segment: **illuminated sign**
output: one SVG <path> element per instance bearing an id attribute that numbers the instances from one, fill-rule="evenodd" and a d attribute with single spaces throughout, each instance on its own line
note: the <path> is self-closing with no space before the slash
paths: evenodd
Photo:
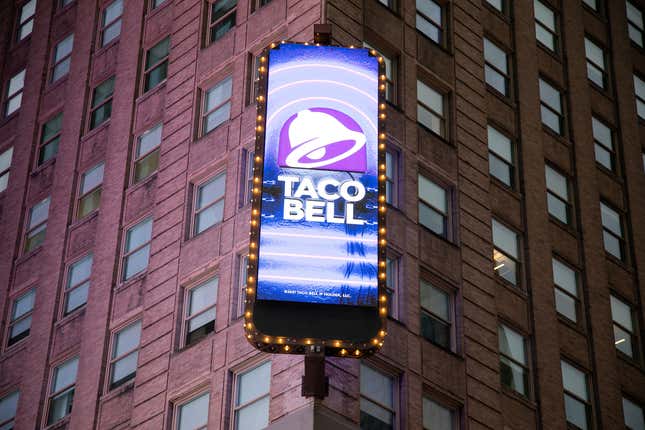
<path id="1" fill-rule="evenodd" d="M 284 43 L 266 49 L 261 59 L 261 91 L 259 97 L 254 195 L 252 211 L 247 319 L 247 337 L 255 342 L 262 341 L 268 345 L 289 343 L 289 335 L 275 339 L 276 333 L 269 337 L 253 327 L 253 303 L 263 303 L 268 310 L 273 302 L 283 302 L 281 309 L 288 309 L 289 304 L 311 304 L 312 312 L 324 305 L 371 308 L 378 319 L 386 316 L 384 237 L 384 185 L 385 181 L 383 113 L 384 76 L 380 73 L 382 60 L 366 49 Z M 366 349 L 382 343 L 381 339 L 375 338 L 360 348 Z M 318 337 L 307 341 L 325 344 L 329 340 Z M 304 339 L 290 338 L 298 344 Z"/>

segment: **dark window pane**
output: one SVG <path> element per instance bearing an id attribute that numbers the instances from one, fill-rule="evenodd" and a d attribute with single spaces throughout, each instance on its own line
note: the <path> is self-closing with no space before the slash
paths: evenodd
<path id="1" fill-rule="evenodd" d="M 423 337 L 444 348 L 448 349 L 450 346 L 450 325 L 423 312 L 421 313 L 421 333 Z"/>
<path id="2" fill-rule="evenodd" d="M 502 384 L 523 395 L 527 396 L 528 376 L 523 368 L 505 357 L 503 355 L 500 359 L 500 371 Z"/>
<path id="3" fill-rule="evenodd" d="M 157 170 L 159 162 L 159 150 L 155 150 L 140 160 L 136 162 L 135 169 L 135 182 L 138 182 L 147 177 L 151 174 Z"/>
<path id="4" fill-rule="evenodd" d="M 58 151 L 60 137 L 55 138 L 45 145 L 41 147 L 39 155 L 38 165 L 40 165 L 51 159 L 55 157 Z"/>
<path id="5" fill-rule="evenodd" d="M 66 416 L 71 413 L 72 409 L 72 405 L 74 396 L 74 388 L 61 394 L 51 399 L 49 413 L 47 423 L 49 425 L 54 423 L 58 421 Z"/>
<path id="6" fill-rule="evenodd" d="M 145 92 L 155 87 L 160 83 L 165 80 L 167 76 L 167 71 L 168 63 L 169 62 L 165 61 L 153 69 L 146 75 L 145 84 Z"/>
<path id="7" fill-rule="evenodd" d="M 587 415 L 587 411 L 586 404 L 565 393 L 564 395 L 565 403 L 566 417 L 568 422 L 575 425 L 579 428 L 583 430 L 588 430 Z"/>
<path id="8" fill-rule="evenodd" d="M 104 122 L 109 119 L 111 115 L 112 105 L 112 101 L 109 101 L 92 112 L 90 125 L 90 129 L 93 129 Z"/>

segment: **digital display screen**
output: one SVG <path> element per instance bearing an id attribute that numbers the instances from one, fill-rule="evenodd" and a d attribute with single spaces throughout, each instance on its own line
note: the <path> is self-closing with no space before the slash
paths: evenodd
<path id="1" fill-rule="evenodd" d="M 328 46 L 311 46 L 286 43 L 269 52 L 268 63 L 265 133 L 258 254 L 257 299 L 339 305 L 376 306 L 378 297 L 378 138 L 379 62 L 368 50 Z"/>

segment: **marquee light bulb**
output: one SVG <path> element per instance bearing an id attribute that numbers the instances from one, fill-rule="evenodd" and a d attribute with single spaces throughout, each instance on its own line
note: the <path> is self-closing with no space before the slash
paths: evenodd
<path id="1" fill-rule="evenodd" d="M 248 277 L 248 282 L 251 283 L 254 281 L 254 278 L 251 276 Z"/>
<path id="2" fill-rule="evenodd" d="M 384 150 L 385 148 L 385 144 L 380 144 L 379 147 L 379 149 Z"/>
<path id="3" fill-rule="evenodd" d="M 381 90 L 384 90 L 385 88 L 385 84 L 384 86 L 383 84 L 379 86 L 380 91 Z"/>
<path id="4" fill-rule="evenodd" d="M 382 112 L 379 116 L 380 119 L 384 120 L 386 117 L 387 116 L 383 113 Z"/>
<path id="5" fill-rule="evenodd" d="M 258 121 L 261 121 L 263 117 L 261 116 L 263 115 L 258 115 L 257 118 Z"/>
<path id="6" fill-rule="evenodd" d="M 269 343 L 270 342 L 270 338 L 266 336 L 264 338 L 264 342 L 267 343 Z"/>
<path id="7" fill-rule="evenodd" d="M 380 312 L 383 316 L 384 315 L 387 313 L 387 308 L 383 307 L 381 309 L 380 307 Z"/>
<path id="8" fill-rule="evenodd" d="M 386 232 L 386 228 L 385 227 L 381 227 L 380 229 L 380 233 L 383 234 L 387 233 Z"/>
<path id="9" fill-rule="evenodd" d="M 386 134 L 384 133 L 380 133 L 379 137 L 380 139 L 384 139 L 386 138 Z"/>
<path id="10" fill-rule="evenodd" d="M 383 57 L 381 56 L 379 56 L 378 59 L 379 62 L 383 62 Z"/>
<path id="11" fill-rule="evenodd" d="M 253 294 L 253 290 L 254 292 L 253 288 L 249 287 L 247 287 L 247 294 Z"/>
<path id="12" fill-rule="evenodd" d="M 360 356 L 361 352 L 360 354 L 360 350 L 356 349 L 354 353 L 355 356 Z"/>
<path id="13" fill-rule="evenodd" d="M 345 349 L 341 349 L 340 352 L 341 355 L 343 356 L 347 354 L 347 351 Z"/>
<path id="14" fill-rule="evenodd" d="M 263 128 L 261 125 L 258 125 L 256 128 L 256 129 L 258 132 L 262 132 Z"/>
<path id="15" fill-rule="evenodd" d="M 383 272 L 381 272 L 379 276 L 381 279 L 385 279 L 386 278 L 386 274 Z"/>
<path id="16" fill-rule="evenodd" d="M 266 61 L 266 57 L 264 56 L 263 55 L 260 59 L 261 62 L 265 62 Z"/>
<path id="17" fill-rule="evenodd" d="M 265 99 L 264 98 L 262 95 L 258 95 L 260 96 L 257 96 L 257 100 L 260 102 L 261 102 Z"/>
<path id="18" fill-rule="evenodd" d="M 340 341 L 335 341 L 334 344 L 335 347 L 340 347 L 341 344 Z"/>
<path id="19" fill-rule="evenodd" d="M 372 339 L 372 343 L 375 345 L 376 345 L 380 342 L 379 341 L 377 338 L 373 338 L 375 339 Z"/>
<path id="20" fill-rule="evenodd" d="M 385 330 L 381 330 L 379 333 L 379 334 L 381 337 L 385 337 L 387 333 L 386 332 Z"/>
<path id="21" fill-rule="evenodd" d="M 380 299 L 382 301 L 380 302 L 385 302 L 387 301 L 387 297 L 386 295 L 382 295 Z"/>
<path id="22" fill-rule="evenodd" d="M 284 350 L 284 351 L 288 352 L 290 349 L 289 345 L 285 345 Z"/>

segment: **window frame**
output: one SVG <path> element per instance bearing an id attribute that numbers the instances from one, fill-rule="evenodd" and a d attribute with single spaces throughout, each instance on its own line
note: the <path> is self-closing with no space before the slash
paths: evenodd
<path id="1" fill-rule="evenodd" d="M 621 409 L 623 413 L 623 421 L 627 430 L 639 430 L 630 428 L 632 427 L 627 427 L 626 417 L 625 410 L 625 402 L 631 403 L 632 405 L 640 410 L 641 414 L 645 420 L 645 408 L 641 404 L 641 403 L 631 396 L 626 394 L 625 392 L 621 392 Z"/>
<path id="2" fill-rule="evenodd" d="M 401 408 L 400 404 L 401 400 L 401 375 L 392 369 L 391 370 L 387 370 L 373 362 L 373 361 L 361 360 L 359 366 L 359 403 L 359 424 L 360 422 L 360 414 L 362 411 L 360 407 L 360 400 L 364 398 L 367 401 L 392 414 L 392 430 L 400 430 L 400 422 Z M 392 401 L 393 407 L 391 408 L 385 405 L 365 394 L 360 389 L 360 378 L 362 372 L 360 368 L 364 366 L 369 368 L 373 371 L 381 375 L 390 379 L 392 383 Z"/>
<path id="3" fill-rule="evenodd" d="M 386 102 L 396 107 L 399 106 L 398 74 L 399 66 L 399 54 L 391 54 L 392 51 L 388 49 L 384 50 L 380 48 L 379 44 L 373 43 L 373 38 L 364 38 L 363 43 L 363 47 L 376 52 L 376 54 L 384 58 L 384 63 L 386 63 L 385 59 L 390 62 L 390 66 L 391 76 L 387 77 L 387 66 L 386 69 L 386 85 L 385 98 Z"/>
<path id="4" fill-rule="evenodd" d="M 498 323 L 498 337 L 500 337 L 499 342 L 501 342 L 501 327 L 518 335 L 522 338 L 522 345 L 526 363 L 521 363 L 511 356 L 504 353 L 499 345 L 500 367 L 500 383 L 503 389 L 528 400 L 532 398 L 531 369 L 530 365 L 529 340 L 529 335 L 504 320 L 500 320 Z M 505 385 L 501 380 L 501 374 L 502 358 L 503 358 L 522 368 L 526 392 L 522 393 L 512 387 Z"/>
<path id="5" fill-rule="evenodd" d="M 401 168 L 402 158 L 400 149 L 391 143 L 389 139 L 388 139 L 386 147 L 386 157 L 385 155 L 386 162 L 386 204 L 390 205 L 391 207 L 398 208 L 400 204 L 400 173 L 403 169 Z M 388 156 L 391 161 L 391 167 L 392 173 L 391 178 L 388 173 L 387 164 Z M 387 193 L 388 187 L 389 186 L 390 194 Z"/>
<path id="6" fill-rule="evenodd" d="M 488 121 L 487 126 L 487 147 L 489 158 L 489 177 L 506 188 L 514 190 L 517 182 L 516 173 L 517 169 L 515 164 L 516 162 L 516 154 L 517 152 L 515 139 L 504 129 L 496 123 Z M 500 154 L 491 148 L 490 141 L 488 138 L 489 132 L 489 127 L 509 141 L 511 153 L 510 157 L 512 161 L 510 163 Z M 508 167 L 509 173 L 510 184 L 506 184 L 505 182 L 490 171 L 490 158 L 491 156 Z"/>
<path id="7" fill-rule="evenodd" d="M 512 99 L 512 92 L 510 64 L 511 64 L 510 58 L 511 54 L 507 48 L 499 43 L 494 37 L 487 33 L 483 35 L 484 69 L 484 81 L 488 89 L 500 95 L 505 98 Z M 507 70 L 505 73 L 487 59 L 485 53 L 485 49 L 486 41 L 493 46 L 504 53 L 504 58 Z M 500 91 L 485 79 L 487 66 L 497 74 L 503 77 L 504 83 L 504 92 Z"/>
<path id="8" fill-rule="evenodd" d="M 251 0 L 249 1 L 250 5 L 250 14 L 256 13 L 259 10 L 263 7 L 269 4 L 272 0 Z"/>
<path id="9" fill-rule="evenodd" d="M 580 274 L 579 270 L 571 265 L 559 256 L 555 254 L 552 254 L 552 268 L 554 260 L 572 271 L 575 277 L 576 296 L 573 295 L 563 287 L 556 283 L 555 276 L 555 271 L 552 270 L 552 279 L 555 297 L 554 302 L 556 313 L 559 317 L 563 318 L 568 322 L 577 326 L 581 325 L 583 318 L 583 311 L 582 300 L 580 297 L 581 287 L 582 289 Z M 558 301 L 557 296 L 558 291 L 570 298 L 573 299 L 576 313 L 576 321 L 572 320 L 562 313 L 558 311 L 557 306 Z"/>
<path id="10" fill-rule="evenodd" d="M 161 144 L 163 140 L 163 122 L 159 121 L 139 134 L 135 138 L 135 142 L 133 146 L 132 169 L 131 179 L 130 185 L 138 184 L 145 181 L 152 176 L 158 171 L 161 152 Z M 155 151 L 159 151 L 157 163 L 157 168 L 147 175 L 137 181 L 136 177 L 137 165 L 149 156 L 153 154 Z M 139 146 L 143 137 L 153 132 L 157 127 L 161 127 L 161 133 L 159 143 L 146 152 L 138 155 Z"/>
<path id="11" fill-rule="evenodd" d="M 588 34 L 585 33 L 584 37 L 585 47 L 585 58 L 587 69 L 587 80 L 596 88 L 604 92 L 609 91 L 609 77 L 607 56 L 608 57 L 606 48 L 600 44 L 597 40 Z M 590 43 L 602 51 L 603 65 L 598 64 L 586 55 L 586 42 Z M 600 85 L 594 81 L 589 77 L 589 67 L 591 67 L 595 70 L 600 72 L 602 76 L 602 85 Z"/>
<path id="12" fill-rule="evenodd" d="M 101 8 L 99 22 L 99 27 L 97 41 L 98 39 L 98 49 L 103 48 L 119 40 L 122 31 L 122 26 L 121 28 L 118 35 L 109 41 L 105 42 L 104 39 L 105 31 L 117 23 L 117 21 L 122 21 L 124 5 L 122 0 L 113 0 Z M 105 22 L 106 12 L 108 8 L 117 2 L 117 1 L 121 1 L 121 14 L 109 22 Z"/>
<path id="13" fill-rule="evenodd" d="M 424 14 L 420 12 L 416 4 L 416 2 L 424 0 L 415 0 L 415 29 L 419 33 L 425 38 L 444 49 L 447 45 L 447 39 L 446 34 L 448 30 L 446 25 L 448 21 L 446 16 L 447 12 L 446 3 L 442 0 L 425 0 L 433 3 L 434 3 L 440 7 L 441 13 L 441 23 L 438 23 Z M 419 29 L 416 23 L 416 19 L 420 16 L 424 20 L 434 27 L 437 27 L 439 41 L 434 40 L 431 36 Z"/>
<path id="14" fill-rule="evenodd" d="M 594 143 L 594 158 L 596 165 L 616 175 L 618 168 L 618 156 L 615 139 L 615 129 L 613 125 L 609 125 L 606 121 L 597 114 L 592 111 L 592 139 Z M 603 143 L 597 139 L 593 132 L 593 124 L 594 120 L 609 130 L 611 142 L 610 141 L 611 148 L 609 148 Z M 601 163 L 596 156 L 596 146 L 600 146 L 605 151 L 609 153 L 610 159 L 610 168 Z"/>
<path id="15" fill-rule="evenodd" d="M 447 112 L 449 108 L 448 95 L 446 92 L 437 90 L 435 86 L 427 84 L 424 80 L 417 78 L 417 87 L 419 83 L 421 83 L 440 95 L 442 99 L 442 109 L 445 113 L 440 114 L 426 104 L 422 102 L 417 91 L 416 103 L 417 105 L 417 124 L 435 136 L 439 137 L 445 141 L 449 141 L 448 122 L 449 113 Z M 438 133 L 433 130 L 425 124 L 420 121 L 418 113 L 419 106 L 429 112 L 430 114 L 439 119 L 440 125 L 440 132 Z"/>
<path id="16" fill-rule="evenodd" d="M 445 212 L 436 207 L 431 203 L 424 200 L 421 196 L 417 187 L 418 210 L 422 204 L 426 206 L 436 213 L 442 216 L 444 231 L 441 233 L 436 232 L 426 225 L 421 223 L 420 210 L 418 212 L 418 225 L 426 229 L 432 233 L 450 242 L 453 242 L 453 187 L 446 184 L 443 180 L 439 180 L 434 176 L 426 173 L 428 170 L 421 168 L 418 170 L 417 181 L 420 186 L 420 177 L 424 177 L 425 179 L 444 191 L 446 208 Z"/>
<path id="17" fill-rule="evenodd" d="M 228 177 L 226 167 L 221 167 L 215 174 L 210 175 L 203 179 L 200 179 L 192 184 L 192 202 L 190 220 L 190 233 L 189 238 L 197 237 L 207 231 L 220 225 L 225 221 L 226 201 L 226 183 L 229 178 Z M 198 209 L 197 207 L 201 188 L 206 185 L 219 179 L 222 176 L 224 176 L 224 186 L 221 197 L 207 203 L 205 206 Z M 197 220 L 199 215 L 206 210 L 223 201 L 222 215 L 222 219 L 198 232 L 196 231 L 197 227 Z"/>
<path id="18" fill-rule="evenodd" d="M 44 422 L 46 423 L 45 427 L 54 426 L 64 420 L 71 415 L 71 411 L 55 421 L 50 423 L 49 418 L 52 404 L 52 400 L 72 390 L 73 390 L 72 397 L 72 407 L 73 405 L 73 397 L 75 392 L 75 388 L 78 378 L 78 367 L 80 363 L 80 357 L 77 353 L 76 355 L 67 356 L 67 357 L 50 366 L 50 372 L 49 381 L 47 389 L 47 399 L 44 410 Z M 55 392 L 52 392 L 55 385 L 55 381 L 57 376 L 57 370 L 63 365 L 68 363 L 73 360 L 77 360 L 77 372 L 73 384 L 67 385 Z"/>
<path id="19" fill-rule="evenodd" d="M 169 63 L 169 59 L 171 47 L 171 33 L 165 36 L 160 38 L 153 43 L 152 43 L 150 47 L 144 50 L 144 53 L 142 61 L 142 67 L 141 82 L 140 86 L 141 90 L 141 95 L 147 94 L 156 88 L 164 84 L 167 80 L 168 73 L 167 68 Z M 148 67 L 147 62 L 149 56 L 152 49 L 163 43 L 166 39 L 168 42 L 168 50 L 165 56 L 155 63 Z M 166 62 L 166 77 L 158 82 L 153 86 L 146 88 L 149 75 L 154 71 L 163 66 Z"/>
<path id="20" fill-rule="evenodd" d="M 6 80 L 5 84 L 5 88 L 3 92 L 3 96 L 4 101 L 3 106 L 3 114 L 4 118 L 8 118 L 18 114 L 22 107 L 22 99 L 24 91 L 26 78 L 27 78 L 26 71 L 26 67 L 16 73 L 14 73 Z M 11 81 L 15 78 L 21 74 L 23 74 L 23 81 L 22 85 L 19 89 L 14 92 L 10 94 L 11 86 Z M 9 105 L 12 100 L 18 97 L 20 98 L 20 105 L 16 109 L 11 112 L 8 112 Z"/>
<path id="21" fill-rule="evenodd" d="M 211 82 L 200 86 L 200 102 L 198 126 L 198 138 L 204 137 L 213 132 L 228 122 L 231 118 L 230 111 L 228 118 L 220 123 L 210 130 L 206 131 L 205 128 L 206 121 L 208 116 L 217 111 L 228 103 L 232 106 L 232 101 L 234 92 L 233 83 L 233 74 L 229 73 L 214 82 Z M 231 95 L 221 103 L 217 105 L 213 108 L 207 111 L 206 111 L 208 100 L 208 93 L 229 79 L 231 82 Z"/>
<path id="22" fill-rule="evenodd" d="M 79 178 L 77 186 L 77 197 L 75 202 L 74 213 L 76 220 L 80 220 L 85 219 L 100 209 L 100 202 L 105 171 L 105 161 L 101 161 L 79 173 Z M 103 172 L 100 182 L 92 188 L 85 192 L 83 192 L 84 181 L 87 174 L 102 165 L 103 167 Z M 79 213 L 83 199 L 97 192 L 98 190 L 98 203 L 95 208 L 83 215 Z"/>
<path id="23" fill-rule="evenodd" d="M 461 413 L 462 405 L 457 401 L 448 397 L 443 393 L 428 389 L 424 387 L 421 396 L 421 428 L 424 430 L 434 430 L 432 429 L 427 429 L 424 424 L 423 403 L 425 399 L 450 412 L 451 416 L 451 426 L 449 430 L 456 430 L 461 429 Z"/>
<path id="24" fill-rule="evenodd" d="M 457 319 L 457 312 L 456 308 L 457 296 L 457 291 L 452 287 L 447 286 L 426 271 L 422 269 L 419 278 L 419 314 L 420 320 L 424 313 L 433 319 L 437 320 L 441 323 L 448 325 L 449 341 L 447 347 L 423 335 L 421 321 L 420 326 L 419 336 L 437 347 L 447 351 L 453 352 L 457 351 L 456 327 Z M 450 321 L 447 321 L 438 315 L 433 311 L 424 307 L 421 300 L 422 283 L 426 284 L 431 288 L 441 291 L 448 297 L 448 306 Z"/>
<path id="25" fill-rule="evenodd" d="M 491 232 L 492 238 L 491 242 L 493 246 L 493 256 L 492 260 L 495 277 L 499 281 L 506 285 L 521 289 L 523 284 L 522 279 L 522 235 L 514 227 L 510 227 L 507 223 L 502 221 L 497 217 L 493 215 L 491 223 Z M 493 221 L 515 234 L 515 239 L 517 250 L 517 258 L 509 254 L 498 246 L 494 241 L 493 226 Z M 497 270 L 504 266 L 502 263 L 501 267 L 495 259 L 495 252 L 498 252 L 515 264 L 515 273 L 516 283 L 514 284 L 499 274 Z"/>
<path id="26" fill-rule="evenodd" d="M 0 396 L 0 404 L 7 399 L 14 395 L 17 395 L 16 404 L 16 409 L 15 409 L 12 417 L 7 420 L 0 422 L 0 428 L 4 428 L 6 426 L 10 424 L 15 427 L 15 421 L 17 414 L 19 404 L 20 400 L 20 391 L 17 387 L 13 386 L 8 390 L 1 395 Z"/>
<path id="27" fill-rule="evenodd" d="M 542 47 L 547 50 L 547 51 L 559 56 L 560 54 L 560 49 L 559 14 L 550 3 L 546 2 L 542 0 L 537 0 L 544 7 L 548 9 L 553 13 L 554 19 L 553 25 L 555 30 L 552 30 L 543 22 L 538 19 L 535 13 L 535 1 L 534 4 L 534 21 L 536 28 L 536 41 L 537 45 Z M 537 36 L 537 26 L 538 26 L 545 31 L 551 35 L 553 39 L 554 48 L 552 49 L 540 41 Z"/>
<path id="28" fill-rule="evenodd" d="M 40 200 L 28 208 L 28 216 L 26 216 L 26 222 L 22 241 L 23 241 L 21 249 L 23 254 L 28 254 L 34 252 L 43 246 L 43 243 L 46 238 L 47 223 L 49 218 L 49 211 L 51 203 L 51 194 L 45 198 Z M 31 226 L 32 211 L 34 207 L 48 200 L 47 207 L 47 217 L 42 221 L 34 226 Z M 30 238 L 35 236 L 35 234 L 30 237 L 30 234 L 36 231 L 36 234 L 41 233 L 37 230 L 44 225 L 44 232 L 45 236 L 40 243 L 32 248 L 26 249 Z"/>
<path id="29" fill-rule="evenodd" d="M 558 136 L 566 137 L 565 111 L 566 113 L 564 92 L 560 87 L 554 84 L 551 80 L 540 74 L 538 77 L 538 92 L 540 108 L 541 125 L 550 132 Z M 560 103 L 560 108 L 561 112 L 557 111 L 546 102 L 542 100 L 539 89 L 540 80 L 543 82 L 554 90 L 558 92 Z M 541 110 L 543 107 L 558 117 L 559 131 L 553 129 L 543 121 Z"/>
<path id="30" fill-rule="evenodd" d="M 107 375 L 105 392 L 112 391 L 126 384 L 135 378 L 138 368 L 138 359 L 135 365 L 134 372 L 116 381 L 112 381 L 114 374 L 114 366 L 120 361 L 126 358 L 136 352 L 137 356 L 141 346 L 141 338 L 143 331 L 143 321 L 141 317 L 138 317 L 133 320 L 129 320 L 111 331 L 110 338 L 109 353 L 107 363 L 107 367 L 106 371 Z M 120 333 L 133 326 L 139 323 L 139 342 L 135 348 L 130 349 L 116 357 L 113 357 L 118 342 L 117 338 Z"/>
<path id="31" fill-rule="evenodd" d="M 636 362 L 640 362 L 640 340 L 638 326 L 638 319 L 635 314 L 634 309 L 638 307 L 634 307 L 630 301 L 624 299 L 623 297 L 612 290 L 610 293 L 610 303 L 612 298 L 618 301 L 629 309 L 629 317 L 632 324 L 632 329 L 630 330 L 615 319 L 612 310 L 611 314 L 612 320 L 612 328 L 618 327 L 622 331 L 629 335 L 632 349 L 632 355 L 625 353 L 618 348 L 615 342 L 615 348 L 618 354 L 632 361 Z"/>
<path id="32" fill-rule="evenodd" d="M 565 420 L 569 429 L 571 425 L 576 429 L 579 429 L 574 423 L 570 423 L 566 418 L 566 396 L 569 396 L 585 406 L 585 415 L 587 424 L 591 424 L 591 419 L 593 411 L 593 405 L 590 394 L 589 377 L 589 373 L 568 359 L 560 357 L 561 367 L 562 369 L 562 362 L 567 364 L 584 375 L 585 379 L 585 386 L 589 400 L 585 400 L 581 398 L 576 394 L 568 391 L 564 385 L 564 374 L 561 375 L 563 390 L 563 399 L 565 408 Z M 592 424 L 589 429 L 596 427 Z"/>
<path id="33" fill-rule="evenodd" d="M 236 0 L 235 6 L 226 12 L 213 23 L 213 6 L 218 2 L 227 0 L 206 0 L 206 23 L 205 46 L 209 46 L 216 43 L 238 25 L 237 10 L 239 4 Z M 218 38 L 213 40 L 211 36 L 214 27 L 215 27 L 228 19 L 231 15 L 235 15 L 234 19 L 235 23 L 234 26 Z"/>
<path id="34" fill-rule="evenodd" d="M 60 146 L 60 142 L 62 133 L 64 116 L 64 111 L 59 111 L 48 117 L 50 118 L 42 122 L 40 126 L 38 143 L 37 148 L 36 161 L 36 169 L 46 164 L 51 160 L 55 159 L 58 152 L 59 148 L 57 148 L 55 154 L 50 158 L 41 162 L 41 154 L 43 154 L 44 148 L 51 144 L 55 139 L 58 139 L 57 145 Z M 48 124 L 56 119 L 60 114 L 61 120 L 61 126 L 58 132 L 45 141 L 42 140 L 45 138 L 45 128 Z"/>
<path id="35" fill-rule="evenodd" d="M 6 169 L 0 171 L 0 184 L 2 184 L 3 177 L 7 176 L 6 183 L 3 189 L 0 189 L 0 195 L 7 190 L 9 186 L 9 182 L 13 159 L 13 154 L 14 146 L 10 146 L 0 150 L 0 157 L 5 155 L 7 152 L 11 151 L 9 158 L 9 163 Z"/>
<path id="36" fill-rule="evenodd" d="M 401 284 L 400 280 L 401 276 L 402 259 L 402 255 L 390 250 L 386 250 L 386 274 L 387 272 L 385 290 L 388 300 L 388 316 L 393 319 L 400 321 L 400 317 L 399 300 Z M 393 270 L 392 276 L 388 273 L 392 264 Z M 391 279 L 394 285 L 392 288 L 389 283 Z"/>
<path id="37" fill-rule="evenodd" d="M 62 304 L 59 317 L 64 318 L 82 309 L 87 305 L 87 301 L 81 305 L 69 310 L 67 308 L 68 299 L 71 292 L 83 286 L 88 282 L 88 293 L 91 286 L 91 282 L 94 254 L 90 251 L 75 259 L 67 263 L 65 270 L 64 284 L 62 290 Z M 70 286 L 73 265 L 74 266 L 88 258 L 91 258 L 89 276 L 79 281 L 75 284 Z"/>
<path id="38" fill-rule="evenodd" d="M 629 4 L 641 14 L 641 19 L 643 22 L 643 12 L 642 8 L 638 5 L 634 4 L 634 1 L 626 0 L 626 11 L 627 29 L 628 37 L 631 43 L 633 42 L 637 47 L 641 49 L 645 47 L 644 38 L 645 26 L 642 21 L 640 28 L 634 21 L 630 20 L 629 11 Z M 633 28 L 640 33 L 640 43 L 631 38 L 630 28 Z"/>
<path id="39" fill-rule="evenodd" d="M 237 417 L 239 411 L 267 397 L 269 398 L 269 412 L 271 405 L 271 384 L 273 373 L 273 363 L 271 359 L 264 359 L 250 364 L 236 371 L 233 371 L 232 378 L 233 387 L 231 391 L 232 395 L 232 399 L 231 416 L 230 420 L 233 430 L 244 430 L 238 428 L 238 422 Z M 238 405 L 238 398 L 240 383 L 240 379 L 243 375 L 247 374 L 256 369 L 268 363 L 269 365 L 269 391 L 265 394 L 241 404 Z M 270 412 L 266 420 L 270 423 Z"/>
<path id="40" fill-rule="evenodd" d="M 545 162 L 545 187 L 547 198 L 547 211 L 549 218 L 554 220 L 559 223 L 573 228 L 574 224 L 574 209 L 571 196 L 573 187 L 572 184 L 572 178 L 550 162 Z M 566 200 L 555 191 L 549 188 L 547 170 L 549 169 L 556 174 L 564 178 L 567 194 L 567 198 Z M 549 207 L 549 195 L 565 205 L 565 211 L 566 221 L 562 220 L 550 212 Z"/>
<path id="41" fill-rule="evenodd" d="M 14 40 L 16 44 L 20 43 L 24 40 L 30 37 L 33 32 L 38 3 L 37 0 L 34 9 L 34 13 L 27 17 L 23 22 L 21 17 L 23 8 L 31 1 L 29 0 L 24 0 L 17 8 L 17 15 L 15 20 L 16 26 Z M 28 24 L 31 21 L 31 29 L 27 35 L 21 38 L 21 29 Z"/>
<path id="42" fill-rule="evenodd" d="M 148 264 L 145 269 L 133 274 L 129 278 L 125 278 L 126 274 L 126 266 L 127 268 L 126 260 L 132 255 L 147 246 L 151 247 L 151 243 L 153 238 L 153 233 L 152 229 L 149 240 L 136 248 L 126 252 L 127 242 L 127 238 L 128 232 L 138 225 L 148 221 L 152 222 L 151 229 L 154 228 L 154 217 L 152 213 L 148 213 L 123 228 L 123 233 L 121 249 L 120 268 L 120 274 L 119 279 L 121 284 L 124 284 L 136 279 L 147 272 L 147 267 L 149 266 L 150 252 L 148 255 Z"/>
<path id="43" fill-rule="evenodd" d="M 625 228 L 624 213 L 606 200 L 602 198 L 600 200 L 601 226 L 601 230 L 603 234 L 603 249 L 606 255 L 623 262 L 627 262 L 627 244 L 625 236 Z M 619 219 L 621 236 L 618 236 L 603 224 L 602 219 L 602 209 L 603 205 L 613 212 L 617 214 Z M 604 234 L 606 233 L 618 240 L 620 249 L 620 257 L 618 257 L 608 251 L 604 243 Z"/>
<path id="44" fill-rule="evenodd" d="M 236 256 L 236 277 L 235 277 L 237 289 L 236 302 L 234 308 L 233 319 L 237 319 L 241 317 L 245 314 L 246 302 L 246 291 L 248 280 L 248 252 L 244 253 L 238 253 Z"/>
<path id="45" fill-rule="evenodd" d="M 638 93 L 635 82 L 636 79 L 643 83 L 643 88 L 645 92 L 645 80 L 640 73 L 635 72 L 634 70 L 633 74 L 634 82 L 634 95 L 636 103 L 636 110 L 638 121 L 645 121 L 645 116 L 640 116 L 638 107 L 640 103 L 645 110 L 645 98 L 641 98 Z"/>
<path id="46" fill-rule="evenodd" d="M 261 53 L 255 54 L 249 51 L 247 59 L 247 79 L 246 77 L 247 88 L 246 101 L 245 106 L 251 106 L 256 104 L 259 91 L 259 87 L 260 75 L 259 71 L 260 63 Z"/>
<path id="47" fill-rule="evenodd" d="M 31 327 L 34 319 L 26 331 L 28 333 L 12 342 L 11 332 L 13 327 L 18 323 L 28 318 L 32 317 L 35 308 L 36 292 L 36 287 L 31 286 L 21 290 L 13 295 L 9 299 L 8 320 L 6 326 L 6 333 L 4 345 L 5 349 L 13 348 L 17 345 L 21 344 L 24 340 L 28 339 L 31 333 Z M 17 302 L 31 294 L 33 294 L 34 303 L 29 311 L 15 319 L 13 315 L 15 311 L 15 306 Z M 19 334 L 20 336 L 24 331 Z"/>
<path id="48" fill-rule="evenodd" d="M 107 78 L 101 81 L 92 87 L 91 93 L 91 97 L 89 105 L 89 110 L 87 118 L 87 124 L 86 129 L 88 133 L 92 131 L 100 128 L 110 121 L 111 117 L 111 110 L 110 113 L 110 117 L 109 117 L 93 127 L 92 126 L 92 117 L 95 111 L 109 103 L 111 104 L 113 100 L 114 94 L 116 87 L 116 75 L 112 75 Z M 110 96 L 101 101 L 99 105 L 93 106 L 96 95 L 95 93 L 97 88 L 110 80 L 111 78 L 113 81 L 112 85 L 113 87 Z"/>
<path id="49" fill-rule="evenodd" d="M 241 174 L 240 181 L 240 208 L 244 208 L 250 204 L 252 200 L 252 190 L 254 181 L 255 149 L 252 145 L 251 147 L 241 149 L 241 163 L 240 170 Z"/>
<path id="50" fill-rule="evenodd" d="M 211 400 L 210 391 L 208 387 L 201 387 L 194 392 L 196 393 L 191 393 L 184 398 L 174 401 L 173 404 L 172 419 L 171 426 L 172 430 L 183 430 L 179 428 L 180 424 L 181 410 L 184 406 L 200 398 L 205 395 L 208 395 L 208 402 L 206 410 L 207 416 L 206 415 L 207 425 L 194 429 L 185 429 L 188 430 L 207 430 L 208 421 L 210 418 L 210 406 Z"/>
<path id="51" fill-rule="evenodd" d="M 184 288 L 183 295 L 183 302 L 184 308 L 182 313 L 181 348 L 187 348 L 198 343 L 213 333 L 217 332 L 217 309 L 220 287 L 220 277 L 218 273 L 210 273 L 202 277 L 196 282 L 192 283 Z M 216 293 L 213 303 L 193 314 L 190 314 L 191 298 L 193 292 L 197 289 L 205 286 L 214 280 Z M 188 341 L 191 333 L 189 330 L 189 325 L 192 320 L 214 309 L 215 311 L 215 317 L 212 322 L 213 326 L 213 330 L 198 338 L 192 341 Z M 194 330 L 196 331 L 207 324 L 205 324 Z"/>
<path id="52" fill-rule="evenodd" d="M 71 68 L 71 57 L 74 51 L 74 39 L 75 33 L 68 33 L 57 41 L 52 48 L 51 55 L 51 62 L 49 71 L 49 75 L 48 84 L 52 85 L 60 81 L 69 75 Z M 72 46 L 69 53 L 62 58 L 58 60 L 56 59 L 56 55 L 59 45 L 71 37 L 72 39 Z M 60 76 L 56 80 L 54 74 L 57 67 L 67 60 L 69 60 L 68 70 L 65 74 Z"/>

